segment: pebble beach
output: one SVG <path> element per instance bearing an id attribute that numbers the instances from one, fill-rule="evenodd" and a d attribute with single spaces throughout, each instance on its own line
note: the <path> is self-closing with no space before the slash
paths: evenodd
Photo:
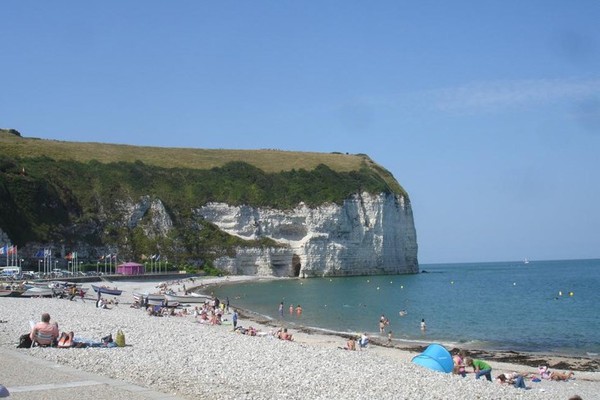
<path id="1" fill-rule="evenodd" d="M 97 341 L 111 333 L 115 338 L 118 328 L 124 332 L 127 346 L 112 348 L 34 348 L 17 350 L 33 356 L 188 399 L 414 399 L 566 399 L 578 394 L 582 399 L 600 399 L 600 372 L 575 372 L 575 379 L 564 382 L 542 381 L 537 383 L 527 379 L 528 391 L 477 379 L 470 373 L 466 378 L 432 371 L 409 362 L 416 353 L 401 349 L 372 345 L 361 351 L 341 350 L 346 340 L 341 337 L 294 331 L 294 342 L 282 341 L 269 334 L 273 327 L 258 324 L 252 320 L 241 318 L 237 325 L 257 327 L 265 335 L 247 336 L 233 332 L 230 315 L 225 315 L 225 324 L 216 326 L 196 322 L 192 315 L 164 317 L 151 317 L 141 310 L 129 307 L 133 291 L 153 293 L 158 282 L 119 282 L 118 287 L 124 291 L 119 304 L 109 309 L 97 309 L 93 298 L 73 300 L 45 298 L 0 298 L 0 353 L 3 348 L 14 350 L 21 334 L 28 332 L 31 321 L 38 322 L 42 312 L 48 312 L 63 332 L 74 331 L 75 337 Z M 534 372 L 535 368 L 523 365 L 491 362 L 494 376 L 504 372 Z"/>

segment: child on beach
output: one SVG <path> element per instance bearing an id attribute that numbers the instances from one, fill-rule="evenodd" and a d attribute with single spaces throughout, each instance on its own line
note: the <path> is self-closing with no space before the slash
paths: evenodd
<path id="1" fill-rule="evenodd" d="M 492 369 L 490 365 L 485 362 L 481 360 L 473 359 L 467 357 L 465 360 L 465 365 L 473 367 L 476 379 L 480 379 L 480 376 L 485 376 L 488 381 L 492 381 L 491 377 L 491 373 Z"/>
<path id="2" fill-rule="evenodd" d="M 466 370 L 465 365 L 463 360 L 464 352 L 460 351 L 453 356 L 453 361 L 454 365 L 453 370 L 453 374 L 458 374 L 465 378 L 466 375 Z"/>

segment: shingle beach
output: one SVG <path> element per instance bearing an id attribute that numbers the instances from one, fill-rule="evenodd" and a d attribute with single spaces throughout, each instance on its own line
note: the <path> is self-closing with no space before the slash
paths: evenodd
<path id="1" fill-rule="evenodd" d="M 36 357 L 189 399 L 421 399 L 568 399 L 575 394 L 585 399 L 600 399 L 600 372 L 575 372 L 575 379 L 565 382 L 526 382 L 530 389 L 524 390 L 476 379 L 472 373 L 465 378 L 431 371 L 409 362 L 416 353 L 371 345 L 366 351 L 346 351 L 339 348 L 344 345 L 345 339 L 335 336 L 294 332 L 294 342 L 281 341 L 270 335 L 250 336 L 233 333 L 231 324 L 216 326 L 197 323 L 192 315 L 177 317 L 151 317 L 141 310 L 129 307 L 132 291 L 155 292 L 156 282 L 119 282 L 119 288 L 125 290 L 118 305 L 109 310 L 96 308 L 93 299 L 71 301 L 60 299 L 20 298 L 0 298 L 0 329 L 0 354 L 3 348 L 15 350 L 19 336 L 29 330 L 30 321 L 39 321 L 41 312 L 49 312 L 53 321 L 58 322 L 60 331 L 73 331 L 76 337 L 97 341 L 109 334 L 115 335 L 119 328 L 126 334 L 126 348 L 38 348 L 17 350 Z M 493 377 L 504 371 L 535 372 L 533 367 L 492 362 Z M 258 325 L 253 321 L 241 319 L 238 324 L 247 327 L 252 325 L 264 332 L 272 331 L 272 327 Z"/>

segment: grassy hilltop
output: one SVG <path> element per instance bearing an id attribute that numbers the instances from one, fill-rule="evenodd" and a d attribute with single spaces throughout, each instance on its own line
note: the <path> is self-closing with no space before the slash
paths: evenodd
<path id="1" fill-rule="evenodd" d="M 68 142 L 21 137 L 17 131 L 0 129 L 0 228 L 21 248 L 32 243 L 55 243 L 85 245 L 94 248 L 117 246 L 122 254 L 135 258 L 141 254 L 154 253 L 157 248 L 171 248 L 187 259 L 206 260 L 228 251 L 232 246 L 253 245 L 228 236 L 210 224 L 195 217 L 193 210 L 209 202 L 224 202 L 229 204 L 291 209 L 301 202 L 313 206 L 331 202 L 340 203 L 349 196 L 358 192 L 406 194 L 391 174 L 365 155 L 331 154 L 269 150 L 224 150 L 148 147 L 112 144 Z M 156 223 L 148 213 L 136 227 L 128 226 L 122 204 L 137 204 L 143 196 L 161 201 L 173 222 L 173 229 L 167 238 L 153 232 Z"/>

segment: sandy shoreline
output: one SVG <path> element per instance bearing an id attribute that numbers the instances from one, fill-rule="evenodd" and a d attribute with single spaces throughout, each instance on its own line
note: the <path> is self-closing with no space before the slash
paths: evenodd
<path id="1" fill-rule="evenodd" d="M 576 359 L 562 360 L 575 368 L 553 368 L 560 371 L 576 369 L 575 379 L 567 382 L 526 382 L 531 390 L 522 390 L 474 379 L 473 373 L 464 378 L 433 372 L 410 363 L 417 349 L 371 345 L 366 351 L 350 352 L 338 349 L 346 342 L 341 336 L 306 330 L 294 330 L 294 342 L 280 341 L 270 336 L 252 337 L 234 333 L 228 320 L 225 325 L 213 326 L 196 323 L 192 316 L 160 318 L 150 316 L 125 304 L 132 301 L 131 291 L 154 293 L 158 282 L 118 282 L 118 288 L 124 290 L 119 305 L 110 310 L 98 310 L 91 299 L 84 302 L 53 299 L 0 299 L 0 319 L 8 322 L 0 324 L 0 348 L 15 348 L 18 337 L 28 325 L 29 320 L 38 320 L 41 311 L 48 311 L 59 322 L 61 330 L 74 330 L 80 336 L 97 340 L 108 333 L 115 334 L 118 327 L 126 333 L 128 347 L 116 349 L 18 349 L 32 355 L 168 393 L 176 393 L 185 398 L 257 399 L 281 397 L 303 399 L 356 398 L 391 398 L 460 399 L 468 397 L 498 399 L 567 399 L 576 393 L 585 399 L 597 398 L 600 391 L 600 372 L 578 372 Z M 533 372 L 537 369 L 522 362 L 516 364 L 501 362 L 492 356 L 484 357 L 493 367 L 493 376 L 510 371 Z M 277 325 L 275 320 L 265 326 L 243 315 L 238 324 L 246 327 L 253 325 L 266 333 Z M 202 278 L 202 285 L 239 282 L 245 278 Z M 187 280 L 172 285 L 174 290 L 196 286 Z"/>

